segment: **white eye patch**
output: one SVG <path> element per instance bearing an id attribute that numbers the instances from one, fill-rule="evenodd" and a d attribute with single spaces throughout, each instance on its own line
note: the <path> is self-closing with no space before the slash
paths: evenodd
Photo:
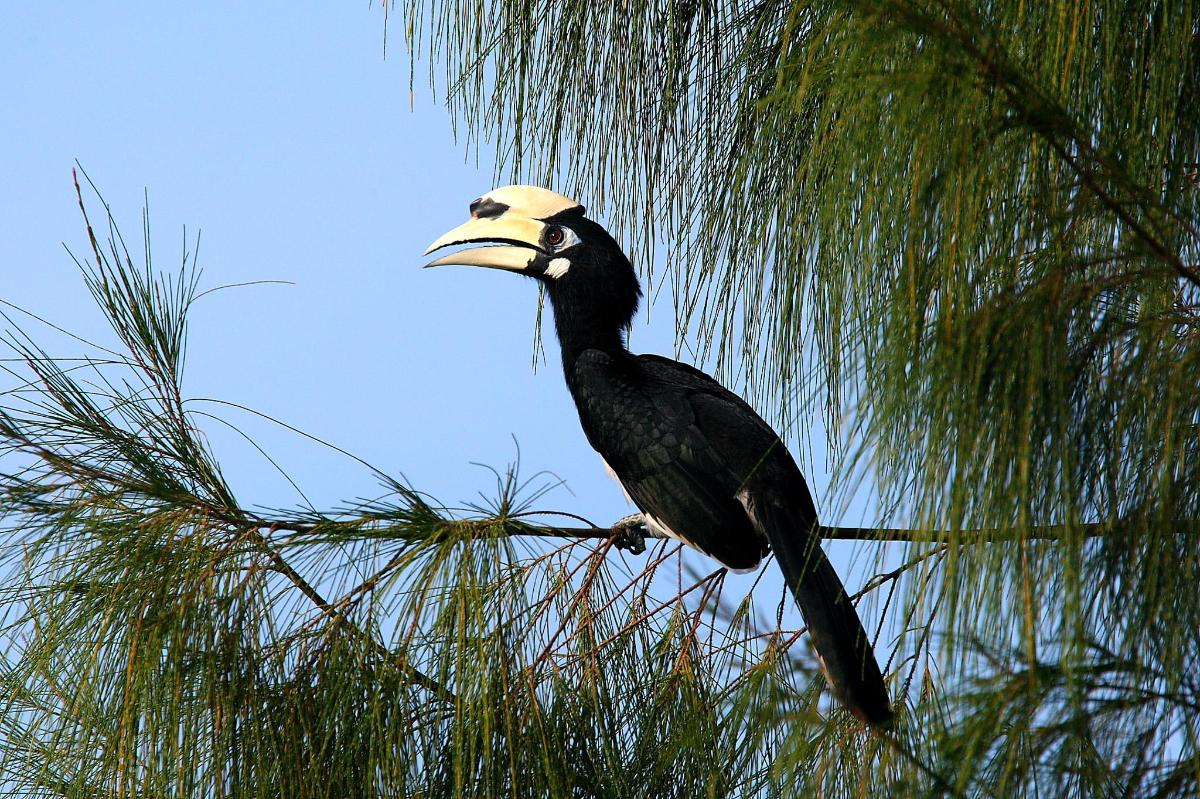
<path id="1" fill-rule="evenodd" d="M 568 259 L 559 257 L 552 260 L 548 263 L 545 274 L 552 278 L 557 279 L 568 272 L 571 263 Z"/>
<path id="2" fill-rule="evenodd" d="M 560 251 L 565 250 L 577 245 L 582 244 L 582 241 L 574 231 L 568 227 L 559 227 L 558 230 L 561 230 L 563 237 L 562 241 L 553 246 L 555 251 Z"/>

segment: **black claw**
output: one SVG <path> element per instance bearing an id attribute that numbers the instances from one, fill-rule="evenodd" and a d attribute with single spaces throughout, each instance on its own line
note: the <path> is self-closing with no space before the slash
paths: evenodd
<path id="1" fill-rule="evenodd" d="M 645 540 L 648 531 L 644 523 L 639 519 L 623 519 L 615 523 L 612 528 L 614 535 L 614 545 L 621 550 L 626 550 L 635 555 L 640 555 L 646 551 Z"/>

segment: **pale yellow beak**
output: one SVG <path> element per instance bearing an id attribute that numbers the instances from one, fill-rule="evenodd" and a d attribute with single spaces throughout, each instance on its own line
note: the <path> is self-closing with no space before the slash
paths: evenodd
<path id="1" fill-rule="evenodd" d="M 463 265 L 478 266 L 523 272 L 542 250 L 539 245 L 545 225 L 540 221 L 508 212 L 498 217 L 474 218 L 439 237 L 425 251 L 426 255 L 442 248 L 458 244 L 477 242 L 494 242 L 502 246 L 489 246 L 464 250 L 443 256 L 427 264 L 426 268 L 448 265 Z"/>

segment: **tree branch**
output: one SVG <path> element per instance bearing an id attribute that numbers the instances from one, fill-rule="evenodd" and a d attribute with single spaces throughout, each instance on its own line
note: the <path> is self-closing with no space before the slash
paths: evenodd
<path id="1" fill-rule="evenodd" d="M 344 625 L 362 639 L 370 644 L 377 653 L 386 660 L 394 663 L 415 683 L 447 702 L 453 702 L 455 698 L 453 693 L 440 683 L 409 664 L 406 656 L 401 653 L 394 653 L 389 650 L 372 635 L 346 617 L 338 608 L 328 602 L 316 589 L 288 564 L 281 554 L 270 545 L 267 539 L 256 528 L 251 531 L 251 538 L 270 559 L 274 569 L 285 576 L 328 617 L 338 623 Z"/>
<path id="2" fill-rule="evenodd" d="M 951 41 L 974 60 L 979 75 L 1002 90 L 1010 108 L 1026 122 L 1034 133 L 1044 139 L 1060 158 L 1101 203 L 1143 243 L 1150 255 L 1196 287 L 1200 287 L 1200 272 L 1169 245 L 1160 216 L 1170 220 L 1195 240 L 1200 234 L 1188 216 L 1162 202 L 1155 193 L 1131 178 L 1117 159 L 1105 155 L 1093 142 L 1092 136 L 1078 126 L 1070 112 L 1029 79 L 1024 71 L 1008 57 L 998 42 L 981 39 L 980 34 L 987 27 L 955 14 L 949 3 L 942 6 L 950 24 L 901 2 L 886 2 L 879 7 L 891 10 L 918 27 Z M 1130 195 L 1128 200 L 1123 200 L 1105 186 L 1105 181 L 1110 181 Z M 1145 219 L 1140 218 L 1130 204 L 1145 212 Z"/>
<path id="3" fill-rule="evenodd" d="M 890 528 L 819 526 L 819 534 L 822 540 L 841 540 L 975 544 L 1027 540 L 1060 540 L 1073 534 L 1092 539 L 1109 535 L 1121 520 L 1075 525 L 1050 525 L 1032 526 L 1021 530 L 1014 528 L 987 528 L 957 531 L 908 528 Z M 536 525 L 502 519 L 447 520 L 444 525 L 454 529 L 481 533 L 502 526 L 508 536 L 520 536 L 577 539 L 608 539 L 626 534 L 626 527 L 579 526 L 575 527 Z M 307 534 L 346 527 L 363 528 L 362 520 L 304 523 L 260 518 L 256 521 L 261 527 Z M 1194 534 L 1200 531 L 1200 521 L 1182 520 L 1177 523 L 1179 532 Z M 642 536 L 651 539 L 663 539 L 662 535 L 646 530 Z"/>
<path id="4" fill-rule="evenodd" d="M 1068 525 L 1050 525 L 1029 527 L 1023 531 L 999 528 L 957 531 L 890 528 L 819 526 L 820 536 L 823 540 L 845 540 L 971 544 L 1025 540 L 1058 540 L 1067 537 L 1072 530 L 1086 538 L 1102 537 L 1112 532 L 1112 523 L 1094 523 L 1072 527 Z M 531 527 L 512 534 L 550 537 L 603 539 L 623 532 L 618 528 L 588 527 Z M 1180 530 L 1193 534 L 1200 528 L 1200 521 L 1179 521 Z M 663 538 L 653 533 L 646 533 L 646 538 Z"/>

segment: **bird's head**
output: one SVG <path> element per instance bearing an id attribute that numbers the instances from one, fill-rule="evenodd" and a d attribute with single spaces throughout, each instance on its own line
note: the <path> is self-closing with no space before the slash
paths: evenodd
<path id="1" fill-rule="evenodd" d="M 554 192 L 534 186 L 512 185 L 493 190 L 469 204 L 472 219 L 442 235 L 427 248 L 426 254 L 458 244 L 486 244 L 444 255 L 431 262 L 427 267 L 457 264 L 501 269 L 531 276 L 547 285 L 561 335 L 566 316 L 595 325 L 610 326 L 615 330 L 627 327 L 636 311 L 641 291 L 635 272 L 617 242 L 600 225 L 585 216 L 585 208 L 577 202 Z"/>

